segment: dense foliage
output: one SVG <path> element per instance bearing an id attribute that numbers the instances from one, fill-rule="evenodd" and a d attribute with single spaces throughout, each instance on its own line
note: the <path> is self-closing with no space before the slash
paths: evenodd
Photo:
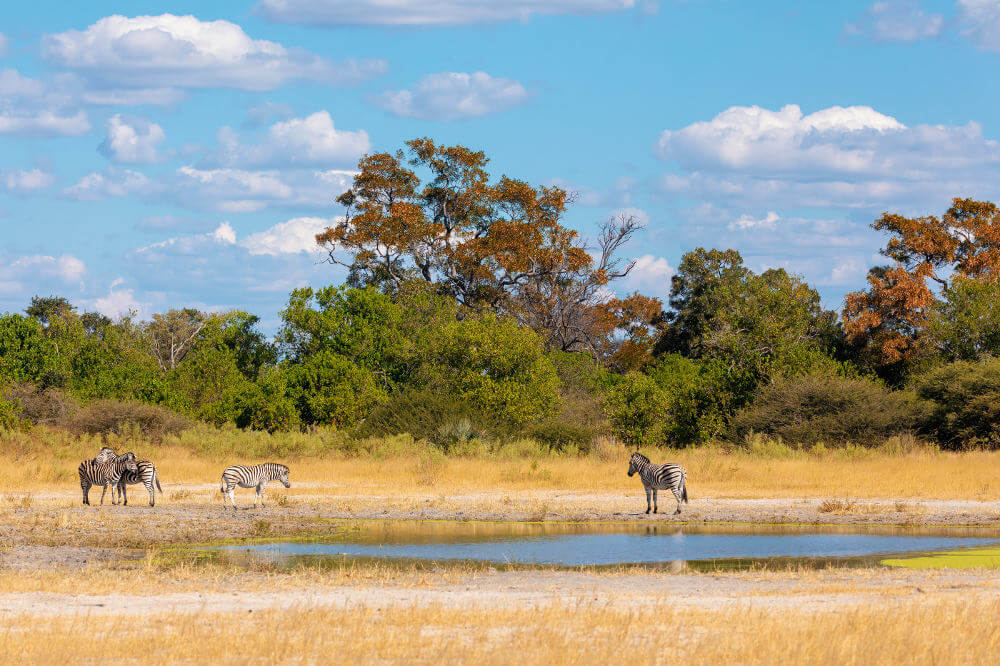
<path id="1" fill-rule="evenodd" d="M 911 219 L 886 213 L 873 225 L 891 234 L 883 253 L 895 263 L 871 270 L 868 291 L 848 295 L 843 319 L 822 307 L 817 290 L 782 269 L 751 270 L 737 251 L 699 248 L 684 255 L 672 280 L 667 304 L 639 294 L 614 299 L 606 288 L 633 266 L 616 255 L 639 226 L 625 217 L 604 226 L 596 248 L 589 248 L 561 223 L 569 199 L 563 191 L 487 174 L 484 154 L 422 140 L 408 143 L 409 152 L 364 157 L 352 189 L 339 198 L 349 208 L 345 222 L 320 234 L 316 241 L 351 270 L 347 285 L 292 290 L 273 339 L 260 330 L 258 317 L 247 312 L 209 313 L 190 308 L 113 321 L 97 313 L 78 311 L 66 298 L 36 296 L 22 313 L 0 314 L 0 430 L 54 424 L 84 432 L 104 433 L 138 429 L 155 438 L 199 422 L 251 430 L 333 432 L 361 443 L 367 437 L 410 434 L 454 453 L 527 436 L 557 451 L 584 451 L 598 435 L 612 434 L 634 446 L 686 446 L 758 432 L 779 436 L 791 445 L 873 444 L 904 431 L 919 432 L 951 448 L 1000 445 L 1000 221 L 994 204 L 957 199 L 945 216 Z"/>

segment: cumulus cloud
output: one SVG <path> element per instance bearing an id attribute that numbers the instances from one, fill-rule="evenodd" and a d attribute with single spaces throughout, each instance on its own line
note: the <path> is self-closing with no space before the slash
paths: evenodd
<path id="1" fill-rule="evenodd" d="M 375 100 L 378 105 L 396 115 L 427 120 L 455 120 L 463 118 L 482 116 L 511 108 L 526 101 L 531 94 L 519 81 L 491 76 L 485 72 L 480 71 L 475 73 L 445 72 L 426 76 L 411 90 L 387 91 Z"/>
<path id="2" fill-rule="evenodd" d="M 277 224 L 264 231 L 249 235 L 241 244 L 248 250 L 251 255 L 268 255 L 275 256 L 283 254 L 316 253 L 318 249 L 315 237 L 327 228 L 336 224 L 339 220 L 311 217 L 299 217 Z"/>
<path id="3" fill-rule="evenodd" d="M 165 200 L 191 209 L 234 213 L 253 212 L 276 207 L 329 206 L 333 197 L 345 191 L 351 184 L 355 172 L 336 170 L 296 170 L 292 171 L 235 169 L 231 168 L 201 169 L 186 165 L 173 172 L 153 180 L 138 172 L 113 168 L 89 174 L 62 193 L 69 198 L 84 201 L 94 201 L 108 198 L 134 196 L 144 200 L 159 201 Z"/>
<path id="4" fill-rule="evenodd" d="M 22 256 L 6 262 L 0 262 L 0 281 L 8 282 L 27 281 L 39 281 L 43 282 L 48 278 L 54 278 L 65 285 L 76 285 L 81 283 L 86 273 L 86 267 L 84 262 L 72 254 L 63 254 L 57 257 L 48 255 L 34 254 L 36 255 Z"/>
<path id="5" fill-rule="evenodd" d="M 845 25 L 845 35 L 858 36 L 873 42 L 912 42 L 938 37 L 945 27 L 945 19 L 941 14 L 928 13 L 921 9 L 919 0 L 888 0 L 873 3 L 858 22 Z"/>
<path id="6" fill-rule="evenodd" d="M 106 140 L 100 145 L 99 150 L 112 161 L 127 164 L 151 164 L 159 161 L 158 146 L 165 141 L 165 133 L 158 124 L 142 119 L 125 119 L 119 114 L 115 114 L 108 122 Z"/>
<path id="7" fill-rule="evenodd" d="M 82 177 L 76 184 L 63 190 L 63 196 L 78 201 L 97 201 L 109 198 L 123 197 L 133 195 L 149 195 L 160 189 L 155 182 L 142 173 L 132 170 L 112 168 L 102 173 L 94 172 Z"/>
<path id="8" fill-rule="evenodd" d="M 6 191 L 17 194 L 26 194 L 50 187 L 55 183 L 54 175 L 37 168 L 31 170 L 0 170 L 0 184 Z"/>
<path id="9" fill-rule="evenodd" d="M 836 207 L 869 207 L 889 205 L 919 206 L 927 202 L 938 205 L 957 193 L 983 196 L 999 183 L 995 167 L 1000 166 L 1000 148 L 996 141 L 986 139 L 976 122 L 961 126 L 921 125 L 910 127 L 868 107 L 832 107 L 805 116 L 796 104 L 775 111 L 754 107 L 732 107 L 708 121 L 697 122 L 681 129 L 663 131 L 655 148 L 661 159 L 681 169 L 662 176 L 661 189 L 673 195 L 704 199 L 714 198 L 754 205 L 768 201 L 783 205 Z"/>
<path id="10" fill-rule="evenodd" d="M 48 136 L 77 136 L 89 132 L 91 127 L 86 115 L 82 110 L 73 107 L 72 101 L 67 95 L 56 92 L 42 81 L 21 75 L 17 70 L 7 68 L 0 70 L 0 134 L 41 137 Z"/>
<path id="11" fill-rule="evenodd" d="M 644 294 L 664 299 L 668 296 L 671 285 L 671 278 L 677 270 L 664 258 L 649 254 L 645 254 L 638 257 L 635 261 L 635 266 L 619 285 L 619 291 L 631 292 L 638 291 Z"/>
<path id="12" fill-rule="evenodd" d="M 636 6 L 636 0 L 441 0 L 433 2 L 417 0 L 262 0 L 255 7 L 256 11 L 271 21 L 326 26 L 347 25 L 431 26 L 518 21 L 526 22 L 536 16 L 576 14 L 581 15 L 624 11 Z"/>
<path id="13" fill-rule="evenodd" d="M 77 73 L 98 89 L 138 88 L 177 89 L 220 87 L 254 91 L 271 90 L 290 82 L 309 81 L 327 84 L 351 84 L 385 71 L 385 62 L 380 60 L 334 62 L 298 48 L 288 48 L 275 42 L 252 39 L 237 25 L 226 20 L 202 21 L 193 16 L 163 15 L 157 16 L 109 16 L 101 19 L 84 30 L 73 30 L 45 36 L 42 45 L 43 54 L 48 61 Z"/>
<path id="14" fill-rule="evenodd" d="M 762 218 L 756 218 L 746 214 L 742 215 L 728 226 L 729 230 L 775 229 L 780 216 L 775 211 L 768 211 L 766 215 Z"/>
<path id="15" fill-rule="evenodd" d="M 204 166 L 251 167 L 355 165 L 360 157 L 371 150 L 371 142 L 365 130 L 337 130 L 328 111 L 320 111 L 303 118 L 293 118 L 275 123 L 271 126 L 257 145 L 244 145 L 239 134 L 230 128 L 224 127 L 217 134 L 219 146 L 203 160 Z"/>
<path id="16" fill-rule="evenodd" d="M 89 306 L 98 312 L 113 319 L 119 319 L 125 316 L 134 314 L 139 317 L 143 317 L 146 309 L 136 298 L 134 294 L 134 289 L 122 287 L 125 283 L 124 278 L 118 278 L 112 282 L 106 295 L 89 301 Z"/>

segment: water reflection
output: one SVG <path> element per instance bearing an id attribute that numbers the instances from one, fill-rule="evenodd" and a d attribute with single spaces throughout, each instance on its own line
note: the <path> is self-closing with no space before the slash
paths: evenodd
<path id="1" fill-rule="evenodd" d="M 717 525 L 713 526 L 557 523 L 465 523 L 405 521 L 333 524 L 329 536 L 311 541 L 278 541 L 257 544 L 219 547 L 228 554 L 273 561 L 299 561 L 320 558 L 373 558 L 433 561 L 466 561 L 508 564 L 571 566 L 602 566 L 628 564 L 647 564 L 677 569 L 678 563 L 731 562 L 743 563 L 781 558 L 798 561 L 833 562 L 906 553 L 946 550 L 990 544 L 1000 540 L 1000 534 L 967 528 L 946 528 L 767 526 Z"/>

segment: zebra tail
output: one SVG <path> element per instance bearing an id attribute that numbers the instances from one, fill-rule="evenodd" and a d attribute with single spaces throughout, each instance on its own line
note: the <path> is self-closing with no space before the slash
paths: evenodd
<path id="1" fill-rule="evenodd" d="M 157 488 L 161 494 L 163 493 L 162 488 L 160 484 L 158 473 L 154 471 L 154 477 L 155 483 Z"/>
<path id="2" fill-rule="evenodd" d="M 686 472 L 682 481 L 682 498 L 685 504 L 689 503 L 686 482 Z"/>
<path id="3" fill-rule="evenodd" d="M 225 494 L 225 479 L 224 474 L 220 479 L 220 492 L 224 494 Z"/>

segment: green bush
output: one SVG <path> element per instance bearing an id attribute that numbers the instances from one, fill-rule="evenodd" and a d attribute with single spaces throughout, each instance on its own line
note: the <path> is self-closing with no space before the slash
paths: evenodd
<path id="1" fill-rule="evenodd" d="M 763 433 L 779 438 L 790 445 L 811 446 L 818 443 L 843 445 L 849 443 L 871 446 L 878 445 L 891 436 L 915 430 L 921 423 L 928 408 L 910 392 L 889 390 L 870 380 L 823 376 L 807 376 L 778 379 L 761 390 L 756 400 L 737 414 L 732 422 L 736 439 L 743 440 L 752 432 Z"/>
<path id="2" fill-rule="evenodd" d="M 354 364 L 349 359 L 328 350 L 324 350 L 298 363 L 286 366 L 290 396 L 298 408 L 302 421 L 309 424 L 335 425 L 340 428 L 352 427 L 367 416 L 375 407 L 386 401 L 388 396 L 381 386 L 374 372 Z"/>
<path id="3" fill-rule="evenodd" d="M 1000 359 L 992 358 L 982 362 L 956 362 L 938 368 L 918 378 L 913 384 L 918 395 L 931 403 L 932 408 L 924 422 L 924 431 L 936 437 L 942 446 L 952 449 L 974 448 L 978 447 L 995 449 L 1000 447 Z"/>
<path id="4" fill-rule="evenodd" d="M 387 402 L 375 408 L 355 430 L 355 436 L 362 438 L 380 437 L 406 434 L 440 445 L 446 445 L 449 438 L 449 429 L 454 429 L 454 424 L 466 422 L 470 437 L 485 438 L 490 436 L 496 424 L 467 402 L 445 392 L 427 389 L 419 390 L 410 389 L 392 395 Z"/>
<path id="5" fill-rule="evenodd" d="M 9 383 L 4 386 L 0 394 L 6 400 L 17 405 L 17 411 L 19 418 L 25 419 L 33 425 L 58 423 L 74 409 L 75 403 L 65 392 L 57 388 L 40 388 L 32 384 Z"/>
<path id="6" fill-rule="evenodd" d="M 566 451 L 573 450 L 583 453 L 589 453 L 591 442 L 595 435 L 594 431 L 587 427 L 561 421 L 542 421 L 530 426 L 524 431 L 526 435 L 548 446 L 555 451 Z"/>

